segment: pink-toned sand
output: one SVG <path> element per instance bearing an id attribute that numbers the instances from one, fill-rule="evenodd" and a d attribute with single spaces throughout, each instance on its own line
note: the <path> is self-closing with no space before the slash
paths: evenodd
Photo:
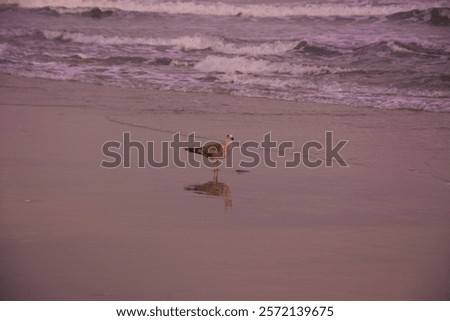
<path id="1" fill-rule="evenodd" d="M 450 299 L 450 114 L 403 111 L 386 111 L 204 94 L 189 94 L 113 88 L 71 82 L 23 79 L 0 75 L 0 196 L 0 299 L 5 300 L 433 300 Z M 239 141 L 260 140 L 269 130 L 278 141 L 292 140 L 299 146 L 308 140 L 324 141 L 324 131 L 333 131 L 336 140 L 350 140 L 341 153 L 351 166 L 311 169 L 301 166 L 295 169 L 258 167 L 247 173 L 237 173 L 238 159 L 232 169 L 219 169 L 220 187 L 207 194 L 213 171 L 207 168 L 136 168 L 105 169 L 100 167 L 102 144 L 109 140 L 121 140 L 123 131 L 130 132 L 134 140 L 159 142 L 170 139 L 174 132 L 190 133 L 194 131 L 203 138 L 219 139 L 232 132 Z M 190 186 L 202 190 L 203 195 L 186 189 Z"/>

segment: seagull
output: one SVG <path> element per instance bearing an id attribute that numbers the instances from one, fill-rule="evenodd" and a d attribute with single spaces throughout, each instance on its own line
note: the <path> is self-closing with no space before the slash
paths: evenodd
<path id="1" fill-rule="evenodd" d="M 224 143 L 209 143 L 201 147 L 195 148 L 186 148 L 187 151 L 194 153 L 200 154 L 206 157 L 210 160 L 215 160 L 214 169 L 214 180 L 217 181 L 218 175 L 218 169 L 219 159 L 224 159 L 228 157 L 232 148 L 232 143 L 234 142 L 234 138 L 232 134 L 228 134 Z"/>

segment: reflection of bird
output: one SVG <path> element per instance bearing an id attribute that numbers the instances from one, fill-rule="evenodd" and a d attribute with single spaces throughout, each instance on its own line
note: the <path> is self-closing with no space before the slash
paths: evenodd
<path id="1" fill-rule="evenodd" d="M 195 193 L 214 196 L 220 196 L 224 198 L 225 208 L 231 207 L 232 203 L 232 200 L 230 188 L 224 183 L 216 181 L 211 181 L 206 183 L 200 184 L 193 184 L 186 187 L 185 186 L 185 190 L 192 191 Z"/>
<path id="2" fill-rule="evenodd" d="M 213 175 L 213 178 L 216 182 L 218 178 L 218 171 L 219 159 L 224 159 L 231 155 L 232 144 L 234 141 L 234 135 L 228 134 L 224 143 L 208 143 L 201 147 L 195 148 L 186 148 L 187 151 L 194 153 L 200 154 L 206 157 L 210 160 L 215 160 Z"/>

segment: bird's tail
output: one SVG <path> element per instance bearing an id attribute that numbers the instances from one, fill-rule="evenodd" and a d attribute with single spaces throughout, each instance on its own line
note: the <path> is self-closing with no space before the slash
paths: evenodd
<path id="1" fill-rule="evenodd" d="M 185 150 L 193 153 L 200 153 L 201 148 L 197 148 L 189 147 L 187 148 L 185 148 Z"/>

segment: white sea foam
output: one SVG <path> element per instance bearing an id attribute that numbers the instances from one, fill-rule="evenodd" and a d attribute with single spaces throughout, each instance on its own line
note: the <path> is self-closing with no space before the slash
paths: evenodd
<path id="1" fill-rule="evenodd" d="M 399 45 L 394 42 L 389 42 L 387 45 L 389 49 L 393 52 L 398 53 L 413 53 L 413 51 L 403 47 Z"/>
<path id="2" fill-rule="evenodd" d="M 73 0 L 69 2 L 64 0 L 9 0 L 8 3 L 18 3 L 21 7 L 32 8 L 50 7 L 59 8 L 89 8 L 98 7 L 104 9 L 116 9 L 129 11 L 179 14 L 229 16 L 238 15 L 258 17 L 310 16 L 315 17 L 341 16 L 345 17 L 352 16 L 380 16 L 392 14 L 398 12 L 430 8 L 434 3 L 424 4 L 380 5 L 379 6 L 361 5 L 346 5 L 338 4 L 308 5 L 291 3 L 277 4 L 239 4 L 220 2 L 213 2 L 209 3 L 190 1 L 172 1 L 140 0 Z"/>
<path id="3" fill-rule="evenodd" d="M 298 43 L 298 41 L 277 41 L 254 44 L 239 45 L 232 42 L 227 42 L 223 37 L 205 36 L 200 35 L 179 37 L 171 39 L 169 38 L 151 38 L 119 36 L 89 35 L 77 32 L 57 31 L 49 31 L 47 30 L 43 32 L 45 38 L 51 40 L 59 39 L 67 41 L 90 44 L 115 45 L 139 45 L 162 46 L 177 46 L 185 50 L 201 50 L 210 49 L 216 52 L 229 54 L 246 55 L 257 56 L 255 55 L 281 54 L 293 49 Z"/>
<path id="4" fill-rule="evenodd" d="M 205 72 L 237 73 L 252 74 L 271 74 L 271 73 L 300 75 L 305 74 L 314 75 L 330 73 L 348 72 L 355 71 L 352 69 L 345 69 L 338 67 L 331 67 L 324 65 L 320 66 L 298 65 L 285 62 L 272 62 L 267 60 L 261 59 L 238 57 L 231 57 L 211 56 L 211 54 L 196 64 L 194 68 L 200 71 Z"/>
<path id="5" fill-rule="evenodd" d="M 210 49 L 216 52 L 229 54 L 250 55 L 257 56 L 255 55 L 276 54 L 281 54 L 293 49 L 298 45 L 298 41 L 279 41 L 269 42 L 251 45 L 252 44 L 240 45 L 229 42 L 219 37 L 196 36 L 194 37 L 183 37 L 172 40 L 173 45 L 179 45 L 187 50 L 193 50 Z"/>
<path id="6" fill-rule="evenodd" d="M 259 86 L 267 88 L 278 88 L 282 89 L 287 87 L 291 88 L 304 87 L 306 86 L 310 88 L 311 84 L 300 79 L 279 79 L 275 77 L 262 77 L 247 75 L 234 74 L 227 73 L 229 74 L 218 75 L 218 81 L 226 83 L 232 83 L 242 85 Z"/>

